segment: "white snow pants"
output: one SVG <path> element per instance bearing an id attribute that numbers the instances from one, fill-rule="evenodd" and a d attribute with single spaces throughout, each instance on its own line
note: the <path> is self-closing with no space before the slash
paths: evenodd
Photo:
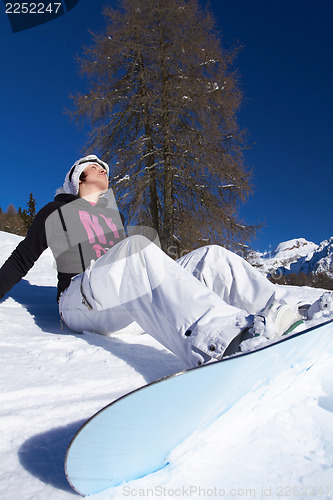
<path id="1" fill-rule="evenodd" d="M 249 315 L 260 311 L 274 295 L 278 295 L 278 287 L 271 283 L 250 265 L 237 255 L 219 246 L 207 246 L 191 252 L 176 262 L 166 255 L 159 247 L 142 236 L 136 235 L 123 240 L 87 268 L 83 274 L 74 277 L 70 285 L 60 297 L 59 306 L 61 316 L 69 328 L 76 332 L 90 331 L 98 333 L 106 333 L 119 331 L 134 321 L 139 324 L 141 328 L 182 359 L 192 368 L 212 358 L 220 358 L 229 344 L 249 323 Z"/>

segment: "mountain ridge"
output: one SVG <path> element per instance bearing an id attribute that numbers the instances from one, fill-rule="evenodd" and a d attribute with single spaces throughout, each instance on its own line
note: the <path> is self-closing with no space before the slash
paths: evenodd
<path id="1" fill-rule="evenodd" d="M 314 274 L 324 273 L 333 279 L 333 236 L 319 244 L 309 241 L 304 238 L 297 238 L 280 243 L 273 251 L 261 253 L 254 251 L 249 254 L 248 261 L 263 274 L 269 277 L 272 273 L 286 275 L 295 273 Z"/>

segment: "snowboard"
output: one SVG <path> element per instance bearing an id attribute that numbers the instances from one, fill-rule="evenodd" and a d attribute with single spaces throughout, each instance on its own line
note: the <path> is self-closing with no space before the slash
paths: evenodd
<path id="1" fill-rule="evenodd" d="M 254 351 L 241 354 L 172 375 L 142 387 L 120 398 L 99 411 L 87 421 L 75 435 L 68 448 L 65 461 L 65 470 L 68 481 L 74 490 L 83 496 L 94 494 L 123 482 L 137 479 L 167 466 L 169 452 L 195 431 L 203 429 L 228 410 L 244 396 L 250 392 L 261 394 L 269 388 L 269 381 L 285 370 L 292 367 L 291 377 L 295 377 L 313 366 L 327 350 L 333 349 L 333 319 L 324 323 L 290 335 Z"/>

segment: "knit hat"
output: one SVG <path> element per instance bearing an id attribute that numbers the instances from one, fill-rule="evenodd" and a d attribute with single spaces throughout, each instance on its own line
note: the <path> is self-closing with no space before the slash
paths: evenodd
<path id="1" fill-rule="evenodd" d="M 79 191 L 79 180 L 82 173 L 84 169 L 88 166 L 93 164 L 97 164 L 106 170 L 108 177 L 109 175 L 109 168 L 107 164 L 101 160 L 95 155 L 88 155 L 76 161 L 69 171 L 66 175 L 63 187 L 57 190 L 57 194 L 64 193 L 78 195 Z"/>

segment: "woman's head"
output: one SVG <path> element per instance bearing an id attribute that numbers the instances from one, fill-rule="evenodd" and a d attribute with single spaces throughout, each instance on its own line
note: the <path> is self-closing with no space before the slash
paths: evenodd
<path id="1" fill-rule="evenodd" d="M 109 176 L 109 168 L 107 164 L 101 160 L 95 155 L 89 155 L 76 161 L 67 174 L 63 185 L 62 189 L 58 190 L 58 194 L 60 192 L 77 195 L 79 194 L 81 184 L 87 182 L 89 176 L 89 182 L 95 179 L 99 184 L 99 178 L 94 176 L 94 172 L 99 172 L 103 173 L 105 178 L 105 171 L 107 180 Z M 95 168 L 91 169 L 92 166 L 95 166 Z"/>
<path id="2" fill-rule="evenodd" d="M 108 188 L 109 181 L 106 169 L 99 163 L 95 162 L 96 163 L 89 163 L 81 174 L 79 178 L 79 197 L 85 197 L 94 193 L 105 193 Z"/>

